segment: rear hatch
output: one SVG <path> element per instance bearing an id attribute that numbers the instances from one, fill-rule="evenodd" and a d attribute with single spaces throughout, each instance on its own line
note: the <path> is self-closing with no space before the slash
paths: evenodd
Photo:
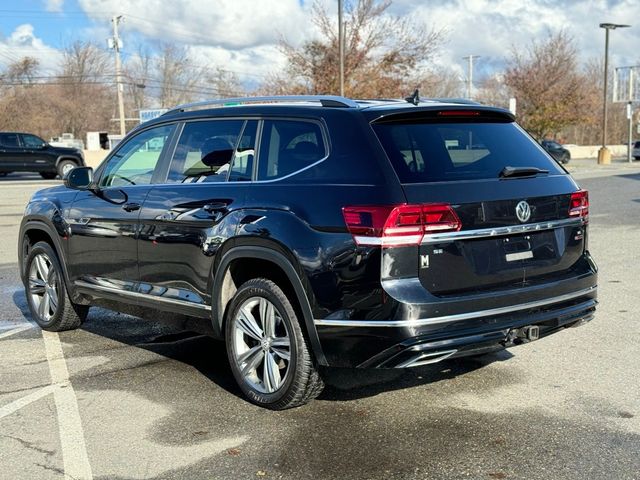
<path id="1" fill-rule="evenodd" d="M 389 233 L 398 232 L 406 222 L 423 223 L 423 234 L 415 246 L 403 245 L 386 249 L 387 257 L 396 267 L 383 269 L 383 277 L 416 276 L 416 271 L 408 265 L 416 265 L 421 284 L 434 295 L 445 296 L 534 284 L 571 277 L 584 261 L 588 198 L 565 171 L 504 112 L 458 107 L 454 109 L 426 111 L 411 115 L 386 116 L 372 125 L 403 187 L 408 205 L 399 209 L 422 208 L 423 218 L 395 215 Z M 443 221 L 438 222 L 438 208 L 448 210 Z M 439 206 L 430 214 L 433 204 Z"/>

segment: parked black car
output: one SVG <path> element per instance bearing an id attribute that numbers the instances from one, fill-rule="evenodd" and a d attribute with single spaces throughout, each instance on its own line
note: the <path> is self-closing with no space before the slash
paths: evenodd
<path id="1" fill-rule="evenodd" d="M 356 101 L 340 97 L 305 96 L 223 100 L 179 107 L 131 132 L 94 172 L 89 167 L 74 169 L 60 186 L 37 192 L 28 204 L 21 226 L 19 253 L 30 312 L 42 328 L 55 331 L 78 328 L 93 304 L 149 318 L 172 317 L 199 325 L 226 342 L 231 369 L 242 391 L 253 403 L 277 410 L 304 404 L 323 390 L 319 367 L 406 368 L 522 344 L 592 319 L 596 304 L 597 269 L 587 248 L 588 194 L 517 125 L 509 111 L 485 106 L 434 101 Z"/>
<path id="2" fill-rule="evenodd" d="M 568 164 L 571 158 L 570 151 L 557 142 L 552 140 L 543 140 L 541 143 L 542 147 L 557 161 L 563 164 Z"/>
<path id="3" fill-rule="evenodd" d="M 13 172 L 36 172 L 46 179 L 52 179 L 58 176 L 62 177 L 72 169 L 76 167 L 85 165 L 82 151 L 74 148 L 59 147 L 50 145 L 38 136 L 29 133 L 7 132 L 0 132 L 0 175 L 6 175 Z"/>

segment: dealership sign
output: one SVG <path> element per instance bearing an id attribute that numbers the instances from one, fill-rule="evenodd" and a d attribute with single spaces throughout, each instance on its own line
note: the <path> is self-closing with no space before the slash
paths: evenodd
<path id="1" fill-rule="evenodd" d="M 156 118 L 167 112 L 167 109 L 145 109 L 139 111 L 139 117 L 140 123 L 146 122 Z"/>

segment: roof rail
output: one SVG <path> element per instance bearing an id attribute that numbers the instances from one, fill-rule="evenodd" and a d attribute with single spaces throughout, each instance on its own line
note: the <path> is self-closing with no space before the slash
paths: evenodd
<path id="1" fill-rule="evenodd" d="M 358 104 L 352 100 L 341 96 L 321 95 L 290 95 L 288 96 L 264 96 L 248 97 L 228 98 L 212 100 L 207 100 L 180 105 L 164 113 L 163 115 L 195 109 L 203 107 L 229 106 L 241 104 L 260 103 L 310 103 L 318 102 L 324 107 L 339 107 L 358 108 Z"/>

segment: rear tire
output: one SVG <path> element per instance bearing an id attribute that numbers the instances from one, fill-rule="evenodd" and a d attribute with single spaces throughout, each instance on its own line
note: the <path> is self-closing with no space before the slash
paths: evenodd
<path id="1" fill-rule="evenodd" d="M 71 160 L 63 160 L 59 162 L 57 169 L 57 173 L 60 178 L 64 178 L 65 175 L 74 168 L 78 166 L 79 165 L 75 162 Z"/>
<path id="2" fill-rule="evenodd" d="M 56 254 L 52 247 L 47 242 L 38 242 L 31 249 L 25 263 L 25 274 L 24 279 L 27 301 L 32 317 L 43 330 L 52 331 L 64 331 L 78 328 L 87 317 L 89 308 L 88 306 L 74 304 L 69 297 L 64 280 L 64 274 Z"/>
<path id="3" fill-rule="evenodd" d="M 303 405 L 319 395 L 324 388 L 324 384 L 314 364 L 307 341 L 302 331 L 296 312 L 291 303 L 280 287 L 273 282 L 262 277 L 246 281 L 238 290 L 230 303 L 225 324 L 225 336 L 229 361 L 235 379 L 245 396 L 254 404 L 274 410 L 282 410 Z"/>
<path id="4" fill-rule="evenodd" d="M 49 172 L 41 172 L 40 175 L 42 178 L 48 180 L 55 179 L 57 175 L 57 173 Z"/>
<path id="5" fill-rule="evenodd" d="M 561 158 L 561 163 L 564 164 L 568 164 L 570 160 L 570 158 L 569 154 L 564 153 Z"/>

